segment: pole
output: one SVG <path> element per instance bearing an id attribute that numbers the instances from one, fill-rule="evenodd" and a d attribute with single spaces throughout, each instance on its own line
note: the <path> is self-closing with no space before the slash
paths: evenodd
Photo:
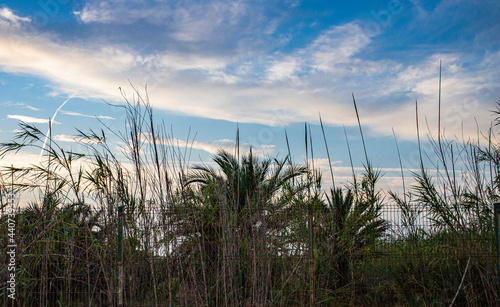
<path id="1" fill-rule="evenodd" d="M 309 283 L 310 291 L 310 306 L 314 306 L 315 305 L 314 294 L 314 261 L 313 238 L 313 211 L 311 201 L 309 201 L 308 206 L 308 217 L 309 234 L 308 238 L 309 244 L 309 277 L 310 285 Z"/>
<path id="2" fill-rule="evenodd" d="M 118 285 L 118 307 L 122 307 L 123 305 L 124 282 L 123 258 L 123 229 L 124 209 L 124 205 L 118 207 L 118 244 L 118 272 L 119 276 Z"/>
<path id="3" fill-rule="evenodd" d="M 497 272 L 499 284 L 499 288 L 500 286 L 500 241 L 499 243 L 500 235 L 500 207 L 500 203 L 495 203 L 494 206 L 494 213 L 495 233 L 496 240 L 497 260 Z M 499 289 L 499 296 L 500 294 L 500 287 Z"/>

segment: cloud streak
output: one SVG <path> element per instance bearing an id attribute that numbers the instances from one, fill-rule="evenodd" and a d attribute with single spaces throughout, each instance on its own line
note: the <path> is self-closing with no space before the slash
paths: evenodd
<path id="1" fill-rule="evenodd" d="M 114 118 L 109 116 L 101 115 L 88 115 L 77 112 L 68 111 L 62 110 L 60 110 L 61 113 L 67 115 L 73 116 L 90 118 L 105 119 L 112 120 L 116 118 Z"/>
<path id="2" fill-rule="evenodd" d="M 1 104 L 4 106 L 20 106 L 27 109 L 34 111 L 39 111 L 39 108 L 34 107 L 27 104 L 20 102 L 16 102 L 8 101 Z"/>
<path id="3" fill-rule="evenodd" d="M 49 122 L 49 120 L 48 119 L 38 118 L 28 116 L 20 115 L 7 115 L 7 118 L 14 119 L 27 123 L 35 123 L 48 124 Z M 58 122 L 54 122 L 52 123 L 58 124 Z"/>
<path id="4" fill-rule="evenodd" d="M 188 142 L 178 139 L 172 139 L 169 143 L 173 144 L 174 146 L 191 148 L 201 150 L 213 154 L 217 154 L 220 150 L 224 150 L 228 152 L 232 153 L 236 151 L 236 142 L 231 140 L 226 139 L 218 140 L 211 142 L 206 142 L 193 140 Z M 275 147 L 274 145 L 262 145 L 256 146 L 246 143 L 241 144 L 239 149 L 241 153 L 246 154 L 252 149 L 253 153 L 259 156 L 264 156 L 268 154 L 272 153 Z"/>
<path id="5" fill-rule="evenodd" d="M 63 134 L 59 134 L 59 135 L 54 136 L 54 140 L 62 142 L 80 143 L 89 144 L 97 144 L 101 143 L 101 141 L 94 139 L 85 138 L 81 138 L 73 136 Z"/>

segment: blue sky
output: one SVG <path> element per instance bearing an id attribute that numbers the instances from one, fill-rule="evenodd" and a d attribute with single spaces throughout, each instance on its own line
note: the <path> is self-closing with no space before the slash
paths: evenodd
<path id="1" fill-rule="evenodd" d="M 190 128 L 197 136 L 191 161 L 208 161 L 217 146 L 233 147 L 237 123 L 241 133 L 241 141 L 262 154 L 286 156 L 285 129 L 296 161 L 304 160 L 304 121 L 311 124 L 317 165 L 326 170 L 327 164 L 318 117 L 321 112 L 337 177 L 346 179 L 350 171 L 343 127 L 347 130 L 355 165 L 360 168 L 364 160 L 351 95 L 355 94 L 366 139 L 369 157 L 386 173 L 386 185 L 399 186 L 397 153 L 391 129 L 396 132 L 406 169 L 416 169 L 415 99 L 418 99 L 421 124 L 431 135 L 436 135 L 439 61 L 443 61 L 442 124 L 448 139 L 476 137 L 477 125 L 486 132 L 492 120 L 491 111 L 500 96 L 500 44 L 499 1 L 421 1 L 417 0 L 385 1 L 220 1 L 200 1 L 122 0 L 100 1 L 41 0 L 37 1 L 4 1 L 0 6 L 0 101 L 1 110 L 0 137 L 1 142 L 11 140 L 20 120 L 35 124 L 43 130 L 61 104 L 70 98 L 56 115 L 53 134 L 65 147 L 80 148 L 70 137 L 79 129 L 97 128 L 102 122 L 116 130 L 124 129 L 123 110 L 104 103 L 124 103 L 118 87 L 130 96 L 134 93 L 129 82 L 142 91 L 147 83 L 149 97 L 157 117 L 173 127 L 176 138 L 185 139 Z M 1 165 L 36 162 L 36 153 L 22 153 L 2 159 Z"/>

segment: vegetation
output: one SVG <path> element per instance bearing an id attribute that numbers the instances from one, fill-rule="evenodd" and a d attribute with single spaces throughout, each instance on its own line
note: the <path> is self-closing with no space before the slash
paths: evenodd
<path id="1" fill-rule="evenodd" d="M 163 125 L 156 125 L 148 101 L 137 92 L 137 98 L 125 106 L 127 118 L 124 134 L 116 133 L 124 145 L 125 162 L 117 155 L 108 137 L 109 130 L 80 132 L 78 136 L 87 152 L 75 153 L 64 149 L 34 126 L 22 123 L 15 141 L 0 144 L 0 156 L 31 147 L 44 151 L 44 158 L 40 164 L 24 168 L 9 168 L 1 172 L 2 209 L 7 210 L 6 196 L 12 190 L 39 196 L 39 201 L 21 206 L 16 212 L 17 230 L 17 306 L 66 306 L 117 305 L 117 260 L 118 206 L 125 205 L 124 260 L 126 306 L 289 306 L 293 305 L 420 306 L 492 306 L 500 304 L 498 279 L 496 270 L 493 213 L 492 203 L 499 199 L 500 144 L 491 130 L 484 146 L 478 141 L 448 141 L 439 136 L 437 141 L 431 139 L 437 159 L 432 177 L 421 159 L 421 170 L 414 174 L 415 184 L 401 195 L 389 191 L 389 198 L 377 187 L 380 174 L 367 159 L 364 172 L 347 185 L 323 191 L 321 175 L 314 167 L 310 138 L 305 138 L 307 157 L 304 165 L 293 163 L 291 155 L 282 160 L 256 157 L 252 151 L 240 155 L 238 145 L 234 153 L 219 151 L 209 163 L 188 168 L 190 146 L 178 147 Z M 8 303 L 5 279 L 7 255 L 2 253 L 0 301 Z M 385 219 L 384 213 L 391 204 L 396 204 L 399 223 Z M 2 215 L 0 232 L 7 234 L 7 215 Z M 0 243 L 4 251 L 7 245 L 7 237 L 1 236 Z"/>

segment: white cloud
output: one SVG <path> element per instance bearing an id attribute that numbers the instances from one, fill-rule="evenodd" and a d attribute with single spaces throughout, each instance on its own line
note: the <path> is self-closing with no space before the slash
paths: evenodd
<path id="1" fill-rule="evenodd" d="M 146 19 L 152 22 L 158 22 L 163 19 L 164 20 L 171 15 L 169 7 L 165 5 L 163 6 L 141 5 L 141 1 L 133 1 L 129 2 L 128 6 L 124 6 L 122 1 L 118 0 L 106 1 L 90 1 L 86 3 L 82 10 L 73 12 L 83 23 L 111 23 L 128 24 L 136 22 L 137 20 Z"/>
<path id="2" fill-rule="evenodd" d="M 306 50 L 305 53 L 312 55 L 312 67 L 321 71 L 331 71 L 335 70 L 336 65 L 341 64 L 349 63 L 354 55 L 355 55 L 366 46 L 370 43 L 370 38 L 358 24 L 353 23 L 350 23 L 339 26 L 335 26 L 321 34 Z"/>
<path id="3" fill-rule="evenodd" d="M 230 59 L 226 58 L 205 56 L 201 55 L 184 54 L 169 52 L 157 56 L 158 59 L 153 62 L 161 68 L 171 72 L 184 71 L 201 71 L 211 76 L 221 74 L 230 62 Z M 150 61 L 153 59 L 149 58 L 146 60 Z"/>
<path id="4" fill-rule="evenodd" d="M 292 78 L 294 77 L 294 73 L 300 69 L 299 59 L 292 57 L 288 57 L 283 60 L 275 63 L 270 66 L 268 70 L 269 74 L 268 78 L 270 81 L 274 81 Z"/>
<path id="5" fill-rule="evenodd" d="M 401 175 L 401 168 L 377 167 L 376 170 L 380 171 L 381 176 L 378 181 L 376 188 L 382 191 L 384 196 L 388 197 L 387 192 L 392 191 L 402 195 L 403 191 L 403 183 Z M 342 165 L 344 161 L 332 161 L 332 167 L 336 188 L 350 186 L 353 182 L 353 168 Z M 324 158 L 315 158 L 314 163 L 315 169 L 320 170 L 322 175 L 322 190 L 328 193 L 330 188 L 332 187 L 332 182 L 328 159 Z M 411 189 L 411 186 L 415 184 L 413 173 L 419 173 L 421 169 L 411 168 L 404 168 L 403 172 L 406 190 Z M 354 167 L 354 172 L 358 181 L 362 175 L 366 171 L 364 167 Z M 436 170 L 430 170 L 429 173 L 436 176 Z"/>
<path id="6" fill-rule="evenodd" d="M 222 140 L 218 140 L 211 142 L 191 141 L 187 145 L 185 141 L 175 140 L 175 142 L 179 142 L 180 146 L 187 146 L 192 148 L 197 149 L 203 150 L 212 154 L 216 154 L 220 150 L 224 150 L 230 152 L 235 152 L 236 148 L 236 142 L 228 139 L 224 139 Z M 249 152 L 251 147 L 254 153 L 258 155 L 263 156 L 270 153 L 274 150 L 274 145 L 264 145 L 254 146 L 250 144 L 240 144 L 240 152 L 245 153 Z M 181 143 L 184 142 L 184 144 Z"/>
<path id="7" fill-rule="evenodd" d="M 156 137 L 155 140 L 156 144 L 169 147 L 173 147 L 200 150 L 216 155 L 221 150 L 223 150 L 232 153 L 236 152 L 236 142 L 228 139 L 223 139 L 212 141 L 182 140 L 182 139 L 167 137 L 168 138 L 160 137 Z M 265 156 L 273 153 L 275 146 L 266 144 L 255 145 L 247 143 L 239 143 L 239 152 L 242 154 L 247 154 L 252 149 L 253 154 L 257 156 Z M 143 133 L 140 141 L 149 144 L 153 143 L 153 139 L 150 133 Z M 129 153 L 130 151 L 128 147 L 123 144 L 118 146 L 119 150 Z M 60 140 L 71 141 L 72 137 L 63 135 Z M 144 147 L 140 149 L 145 153 L 149 150 Z"/>
<path id="8" fill-rule="evenodd" d="M 208 142 L 198 141 L 195 140 L 186 142 L 186 141 L 178 139 L 173 139 L 168 142 L 174 146 L 191 148 L 205 151 L 212 154 L 217 154 L 219 150 L 223 150 L 227 151 L 231 153 L 235 152 L 236 148 L 236 142 L 228 139 L 217 140 L 212 142 Z M 249 152 L 251 147 L 252 148 L 253 153 L 259 156 L 264 156 L 273 152 L 275 145 L 261 145 L 255 146 L 250 144 L 244 143 L 240 143 L 240 152 L 245 154 Z"/>
<path id="9" fill-rule="evenodd" d="M 10 9 L 6 7 L 2 7 L 4 8 L 0 8 L 0 25 L 4 25 L 9 24 L 17 27 L 18 26 L 23 22 L 29 22 L 32 20 L 28 17 L 21 17 L 17 15 Z"/>
<path id="10" fill-rule="evenodd" d="M 109 116 L 101 115 L 88 115 L 76 112 L 68 111 L 61 110 L 60 112 L 67 115 L 74 116 L 90 118 L 107 119 L 111 120 L 116 118 L 114 118 Z"/>
<path id="11" fill-rule="evenodd" d="M 258 16 L 258 14 L 246 9 L 246 2 L 241 0 L 237 1 L 216 0 L 210 1 L 181 1 L 168 3 L 160 1 L 130 1 L 125 6 L 121 0 L 105 1 L 96 0 L 98 1 L 88 1 L 80 11 L 73 12 L 83 23 L 126 24 L 131 24 L 139 22 L 147 23 L 155 25 L 168 26 L 169 33 L 175 40 L 187 42 L 202 41 L 209 41 L 216 35 L 221 26 L 228 24 L 233 25 L 242 22 L 242 17 L 252 14 Z"/>
<path id="12" fill-rule="evenodd" d="M 16 102 L 8 101 L 1 104 L 4 106 L 20 106 L 24 108 L 29 109 L 33 111 L 39 111 L 39 108 L 34 107 L 27 104 L 20 102 Z"/>
<path id="13" fill-rule="evenodd" d="M 59 134 L 59 135 L 54 136 L 54 140 L 62 142 L 82 143 L 87 144 L 93 144 L 102 143 L 98 140 L 94 139 L 81 138 L 73 136 L 71 136 L 63 134 Z"/>
<path id="14" fill-rule="evenodd" d="M 384 107 L 378 115 L 374 117 L 364 116 L 364 121 L 378 134 L 391 135 L 390 125 L 376 123 L 389 123 L 394 127 L 397 134 L 406 139 L 414 139 L 416 135 L 415 112 L 415 100 L 418 100 L 421 134 L 427 134 L 426 122 L 429 123 L 430 133 L 437 137 L 439 81 L 439 62 L 441 58 L 443 64 L 442 75 L 441 112 L 442 125 L 448 137 L 461 136 L 463 131 L 466 137 L 475 135 L 477 130 L 476 119 L 479 123 L 479 127 L 483 132 L 488 129 L 491 120 L 490 111 L 499 89 L 499 82 L 492 78 L 488 79 L 484 77 L 492 74 L 498 76 L 492 67 L 474 71 L 463 68 L 464 59 L 459 54 L 436 54 L 415 65 L 409 66 L 402 70 L 386 84 L 381 86 L 375 92 L 375 96 L 381 97 L 386 93 L 404 93 L 407 98 L 405 104 L 395 105 L 390 108 Z M 359 111 L 365 114 L 373 112 L 373 107 L 367 111 Z M 486 88 L 485 95 L 477 94 Z M 479 62 L 479 66 L 484 64 Z"/>
<path id="15" fill-rule="evenodd" d="M 273 63 L 268 70 L 268 79 L 272 81 L 291 78 L 297 73 L 312 72 L 317 72 L 340 73 L 345 74 L 346 66 L 362 68 L 367 62 L 361 63 L 353 57 L 370 43 L 371 39 L 365 32 L 361 26 L 356 23 L 348 23 L 348 24 L 333 26 L 329 29 L 325 31 L 310 44 L 306 47 L 298 50 L 292 55 L 287 55 L 282 59 Z M 372 67 L 374 63 L 370 63 Z"/>
<path id="16" fill-rule="evenodd" d="M 136 64 L 134 57 L 125 51 L 112 47 L 104 47 L 97 50 L 70 45 L 65 45 L 53 42 L 43 37 L 36 39 L 17 36 L 17 41 L 13 42 L 11 37 L 1 36 L 0 42 L 5 48 L 0 49 L 0 64 L 7 73 L 29 73 L 49 80 L 60 86 L 55 87 L 65 93 L 71 93 L 75 96 L 85 97 L 118 98 L 117 89 L 120 83 L 127 81 L 122 72 L 129 71 Z"/>
<path id="17" fill-rule="evenodd" d="M 48 119 L 36 118 L 28 116 L 18 115 L 7 115 L 7 118 L 20 120 L 21 121 L 27 123 L 41 123 L 45 124 L 46 122 L 48 125 L 49 121 Z M 53 123 L 58 123 L 54 121 Z"/>
<path id="18" fill-rule="evenodd" d="M 29 109 L 33 111 L 39 111 L 39 109 L 35 107 L 33 107 L 29 105 L 25 105 L 22 107 Z"/>

